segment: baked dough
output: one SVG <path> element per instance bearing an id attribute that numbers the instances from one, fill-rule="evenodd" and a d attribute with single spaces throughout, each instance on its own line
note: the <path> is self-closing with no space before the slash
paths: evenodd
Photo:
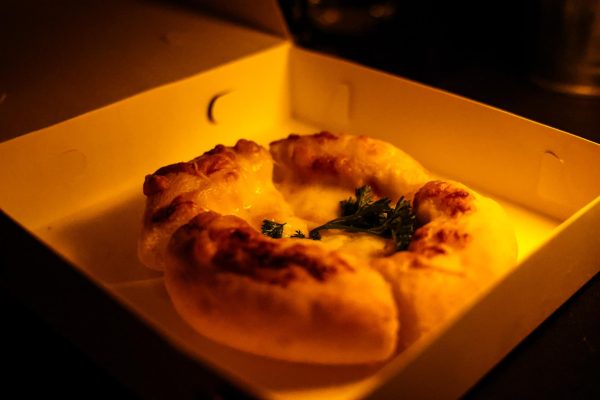
<path id="1" fill-rule="evenodd" d="M 319 242 L 286 238 L 277 240 L 264 236 L 242 219 L 233 215 L 223 216 L 210 211 L 199 214 L 175 233 L 170 248 L 170 262 L 165 274 L 166 287 L 178 312 L 197 330 L 211 339 L 255 354 L 293 361 L 333 364 L 348 364 L 380 361 L 389 358 L 396 348 L 398 325 L 397 310 L 389 287 L 380 274 L 354 259 L 325 248 Z"/>
<path id="2" fill-rule="evenodd" d="M 285 360 L 329 364 L 350 364 L 383 361 L 437 327 L 470 302 L 516 261 L 515 236 L 500 206 L 457 182 L 435 180 L 420 164 L 390 144 L 363 136 L 339 135 L 323 132 L 314 135 L 289 137 L 272 143 L 269 151 L 251 141 L 241 140 L 233 147 L 218 146 L 190 162 L 169 165 L 146 177 L 143 190 L 148 199 L 139 246 L 140 260 L 151 268 L 165 270 L 166 288 L 179 314 L 200 333 L 214 340 L 248 352 Z M 350 197 L 356 187 L 369 184 L 377 197 L 388 197 L 394 203 L 402 196 L 412 201 L 418 227 L 407 251 L 392 253 L 385 239 L 364 234 L 352 234 L 336 230 L 324 232 L 320 241 L 290 238 L 298 230 L 303 233 L 338 216 L 340 200 Z M 272 239 L 259 233 L 264 219 L 285 223 L 282 239 Z"/>
<path id="3" fill-rule="evenodd" d="M 291 205 L 298 216 L 317 225 L 337 217 L 339 213 L 339 201 L 353 195 L 356 188 L 369 185 L 379 197 L 388 197 L 394 202 L 402 196 L 410 201 L 419 187 L 432 178 L 425 168 L 404 152 L 388 143 L 365 136 L 339 135 L 326 132 L 303 136 L 291 134 L 288 138 L 270 143 L 270 152 L 275 163 L 273 178 L 275 184 Z"/>
<path id="4" fill-rule="evenodd" d="M 267 150 L 251 141 L 240 139 L 234 147 L 227 147 L 220 145 L 189 162 L 181 162 L 163 167 L 145 178 L 143 192 L 147 198 L 141 237 L 138 243 L 138 255 L 143 264 L 152 269 L 162 270 L 166 268 L 165 258 L 168 243 L 174 231 L 199 213 L 211 210 L 224 215 L 236 215 L 249 222 L 251 226 L 259 230 L 264 219 L 288 220 L 285 230 L 290 236 L 297 229 L 306 230 L 306 223 L 295 217 L 292 209 L 272 183 L 273 161 Z"/>
<path id="5" fill-rule="evenodd" d="M 399 340 L 399 351 L 405 348 L 449 319 L 475 299 L 515 263 L 517 250 L 515 234 L 504 211 L 497 203 L 458 183 L 447 181 L 429 181 L 414 195 L 413 208 L 419 225 L 406 252 L 398 252 L 388 257 L 373 258 L 371 265 L 381 273 L 391 285 L 397 302 L 402 330 Z"/>

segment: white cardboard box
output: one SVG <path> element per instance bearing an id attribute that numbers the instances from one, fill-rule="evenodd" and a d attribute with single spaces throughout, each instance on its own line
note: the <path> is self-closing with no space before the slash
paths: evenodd
<path id="1" fill-rule="evenodd" d="M 1 208 L 5 213 L 135 315 L 186 356 L 213 369 L 253 395 L 269 398 L 353 398 L 369 396 L 387 398 L 449 398 L 458 397 L 576 290 L 600 270 L 600 145 L 464 98 L 330 57 L 303 50 L 283 39 L 262 49 L 179 81 L 160 86 L 58 124 L 0 144 Z M 168 163 L 191 159 L 219 143 L 230 145 L 243 136 L 264 144 L 292 133 L 311 133 L 322 129 L 366 134 L 395 143 L 436 173 L 463 182 L 503 203 L 515 226 L 519 247 L 519 264 L 470 307 L 433 336 L 418 343 L 385 365 L 346 367 L 311 366 L 281 362 L 245 354 L 214 343 L 193 332 L 176 314 L 164 289 L 161 274 L 144 268 L 136 258 L 136 244 L 144 202 L 141 187 L 145 175 Z M 206 18 L 209 36 L 234 35 L 246 38 L 244 29 Z"/>

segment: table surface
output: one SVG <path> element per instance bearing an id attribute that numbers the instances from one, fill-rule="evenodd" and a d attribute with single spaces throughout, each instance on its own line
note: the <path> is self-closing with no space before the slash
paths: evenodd
<path id="1" fill-rule="evenodd" d="M 525 59 L 527 40 L 518 43 L 518 37 L 527 37 L 530 27 L 522 27 L 523 16 L 532 11 L 504 7 L 496 11 L 496 19 L 485 24 L 478 15 L 484 10 L 445 10 L 419 9 L 409 10 L 419 18 L 395 21 L 395 28 L 386 27 L 360 35 L 327 31 L 306 18 L 306 9 L 292 10 L 294 2 L 284 2 L 293 32 L 301 45 L 347 58 L 459 94 L 600 143 L 600 99 L 565 95 L 551 92 L 534 85 L 529 78 L 531 72 Z M 468 399 L 513 398 L 600 398 L 600 276 L 596 276 L 531 334 L 464 396 Z M 15 390 L 24 397 L 41 394 L 66 398 L 81 398 L 81 388 L 95 388 L 93 398 L 135 397 L 131 390 L 99 367 L 23 302 L 0 290 L 0 313 L 3 317 L 2 340 L 2 361 L 11 371 L 4 376 L 5 390 Z M 28 121 L 27 130 L 18 124 L 4 125 L 0 131 L 4 139 L 22 134 L 33 127 Z M 514 33 L 501 35 L 494 33 L 501 18 L 514 20 Z M 438 23 L 444 13 L 460 21 L 458 32 L 450 31 L 449 24 Z M 0 75 L 0 84 L 11 80 L 13 89 L 16 81 L 27 86 L 27 80 L 14 76 Z M 30 40 L 25 33 L 3 32 L 4 38 Z M 52 63 L 65 65 L 65 60 L 46 58 L 44 68 L 52 71 Z M 28 52 L 23 49 L 10 53 L 22 62 L 27 60 Z M 9 7 L 2 15 L 6 18 L 25 15 Z M 435 30 L 425 31 L 423 20 L 437 22 Z M 468 35 L 469 29 L 480 29 L 481 35 Z M 10 244 L 10 240 L 2 232 L 2 243 Z M 55 114 L 59 121 L 72 115 Z M 36 18 L 44 21 L 44 15 L 34 13 Z M 52 101 L 39 103 L 52 108 Z M 41 120 L 37 129 L 50 122 Z M 49 75 L 44 79 L 56 81 L 56 77 Z M 466 22 L 475 15 L 474 22 Z M 12 71 L 5 67 L 1 72 Z M 26 11 L 31 16 L 33 8 Z"/>

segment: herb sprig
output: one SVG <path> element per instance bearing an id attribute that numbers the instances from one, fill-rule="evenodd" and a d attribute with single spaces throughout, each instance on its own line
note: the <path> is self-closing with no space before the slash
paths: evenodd
<path id="1" fill-rule="evenodd" d="M 396 203 L 394 207 L 390 206 L 391 201 L 386 197 L 373 201 L 373 192 L 370 186 L 366 185 L 355 190 L 355 197 L 340 202 L 341 216 L 311 230 L 308 235 L 313 241 L 321 238 L 320 232 L 324 230 L 338 229 L 350 232 L 365 233 L 393 240 L 395 251 L 407 250 L 415 230 L 415 216 L 412 212 L 410 203 L 402 197 Z M 263 234 L 275 238 L 282 238 L 284 224 L 280 224 L 269 220 L 264 220 L 262 227 Z M 292 238 L 303 238 L 307 237 L 298 229 Z"/>
<path id="2" fill-rule="evenodd" d="M 283 234 L 283 231 L 285 223 L 278 223 L 274 221 L 264 219 L 261 228 L 262 233 L 266 236 L 273 238 L 282 238 Z"/>
<path id="3" fill-rule="evenodd" d="M 340 202 L 342 216 L 315 228 L 310 233 L 310 237 L 315 237 L 320 231 L 330 229 L 340 229 L 345 231 L 366 233 L 393 240 L 396 251 L 407 250 L 414 231 L 415 217 L 411 210 L 410 202 L 401 197 L 392 209 L 389 198 L 385 197 L 372 202 L 372 189 L 368 186 L 364 186 L 355 190 L 356 199 L 351 198 Z"/>

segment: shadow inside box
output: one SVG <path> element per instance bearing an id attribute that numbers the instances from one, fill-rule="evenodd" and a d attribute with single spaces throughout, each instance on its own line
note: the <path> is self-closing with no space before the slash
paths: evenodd
<path id="1" fill-rule="evenodd" d="M 191 357 L 202 363 L 208 361 L 259 386 L 274 391 L 304 390 L 308 388 L 319 388 L 337 385 L 351 384 L 368 378 L 378 373 L 387 363 L 364 365 L 334 366 L 287 362 L 254 355 L 215 342 L 197 333 L 179 317 L 170 303 L 169 297 L 165 290 L 161 272 L 148 269 L 137 259 L 137 244 L 144 207 L 144 197 L 138 193 L 132 193 L 78 212 L 40 229 L 39 235 L 75 265 L 132 305 L 157 324 L 168 330 L 189 347 Z"/>
<path id="2" fill-rule="evenodd" d="M 137 254 L 137 241 L 141 230 L 144 205 L 144 197 L 136 191 L 82 210 L 52 223 L 40 229 L 36 233 L 77 267 L 104 284 L 111 284 L 150 279 L 160 277 L 161 273 L 147 268 L 140 263 Z"/>

